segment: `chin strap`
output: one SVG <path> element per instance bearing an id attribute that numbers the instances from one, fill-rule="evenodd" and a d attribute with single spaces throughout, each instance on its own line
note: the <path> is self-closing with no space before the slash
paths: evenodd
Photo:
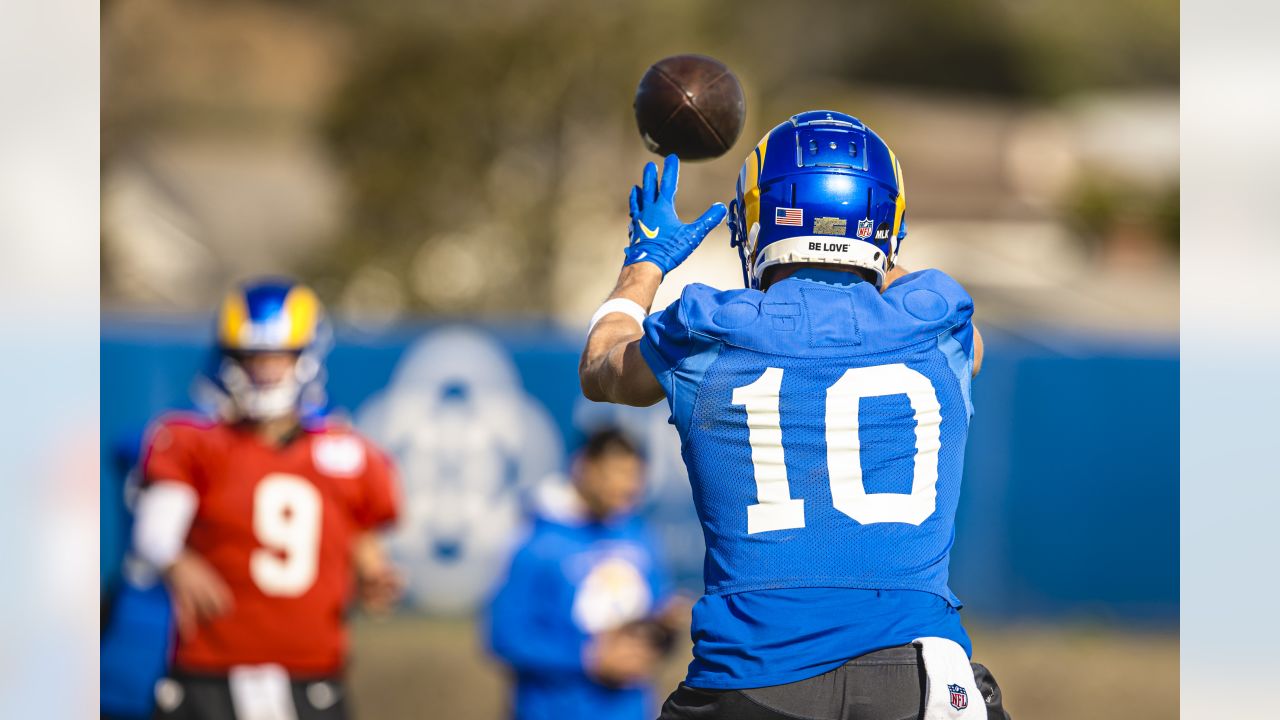
<path id="1" fill-rule="evenodd" d="M 744 287 L 750 288 L 750 270 L 748 266 L 748 259 L 746 255 L 745 240 L 743 229 L 739 220 L 739 214 L 740 206 L 736 198 L 730 201 L 727 223 L 731 234 L 730 245 L 738 250 L 744 279 Z"/>
<path id="2" fill-rule="evenodd" d="M 244 369 L 232 359 L 224 360 L 218 372 L 218 377 L 229 401 L 227 409 L 239 418 L 253 420 L 269 420 L 299 409 L 299 404 L 312 381 L 317 379 L 320 366 L 311 358 L 300 358 L 291 376 L 272 386 L 262 387 L 255 384 Z"/>
<path id="3" fill-rule="evenodd" d="M 907 236 L 907 222 L 905 214 L 901 221 L 899 230 L 888 258 L 886 272 L 893 269 L 896 265 L 896 259 L 901 247 L 901 243 Z"/>

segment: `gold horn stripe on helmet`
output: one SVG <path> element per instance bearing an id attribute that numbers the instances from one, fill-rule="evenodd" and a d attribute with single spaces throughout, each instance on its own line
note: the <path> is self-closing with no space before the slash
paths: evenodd
<path id="1" fill-rule="evenodd" d="M 889 149 L 890 158 L 893 163 L 897 188 L 897 193 L 895 213 L 891 238 L 896 238 L 900 230 L 906 206 L 905 189 L 901 167 L 892 149 Z"/>
<path id="2" fill-rule="evenodd" d="M 759 178 L 763 168 L 769 136 L 766 135 L 745 161 L 741 176 L 742 180 L 743 215 L 746 225 L 740 230 L 745 236 L 749 235 L 753 226 L 760 222 L 760 197 Z"/>
<path id="3" fill-rule="evenodd" d="M 314 292 L 305 286 L 297 285 L 289 289 L 282 302 L 278 313 L 255 322 L 251 314 L 245 294 L 241 291 L 232 292 L 226 296 L 220 309 L 217 325 L 218 345 L 228 350 L 251 351 L 298 351 L 304 349 L 315 340 L 321 313 L 321 306 Z"/>
<path id="4" fill-rule="evenodd" d="M 289 349 L 303 349 L 314 339 L 317 324 L 319 319 L 320 305 L 317 297 L 309 288 L 299 285 L 290 290 L 284 301 L 283 312 L 289 323 L 289 332 L 286 342 Z"/>
<path id="5" fill-rule="evenodd" d="M 229 348 L 236 348 L 240 347 L 245 337 L 245 330 L 249 322 L 248 309 L 243 296 L 237 292 L 232 292 L 225 297 L 220 312 L 220 321 L 218 327 L 218 341 L 221 346 Z"/>

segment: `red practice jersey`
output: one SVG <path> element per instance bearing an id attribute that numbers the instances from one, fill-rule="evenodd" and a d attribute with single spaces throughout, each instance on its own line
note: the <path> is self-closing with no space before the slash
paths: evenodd
<path id="1" fill-rule="evenodd" d="M 343 616 L 353 590 L 352 541 L 359 533 L 394 520 L 399 508 L 392 463 L 381 451 L 350 429 L 329 425 L 304 430 L 284 447 L 270 447 L 244 428 L 192 417 L 174 417 L 160 421 L 151 434 L 143 462 L 145 483 L 175 481 L 193 487 L 200 501 L 185 545 L 208 561 L 231 589 L 234 606 L 228 614 L 199 625 L 194 637 L 178 640 L 174 666 L 186 671 L 224 673 L 233 665 L 276 663 L 298 676 L 334 674 L 345 664 L 346 640 Z"/>

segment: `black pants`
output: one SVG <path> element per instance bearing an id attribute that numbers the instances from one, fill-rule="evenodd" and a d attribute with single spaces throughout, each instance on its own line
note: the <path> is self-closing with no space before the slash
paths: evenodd
<path id="1" fill-rule="evenodd" d="M 713 690 L 692 688 L 682 683 L 664 704 L 659 720 L 919 720 L 924 712 L 927 681 L 920 649 L 912 644 L 878 651 L 854 659 L 842 666 L 819 676 L 784 685 L 744 690 Z M 976 662 L 973 666 L 976 682 L 986 703 L 988 720 L 1011 720 L 1002 705 L 1001 692 L 990 672 Z"/>
<path id="2" fill-rule="evenodd" d="M 228 677 L 176 673 L 160 682 L 157 687 L 154 720 L 236 720 Z M 345 686 L 339 678 L 324 679 L 296 679 L 290 681 L 293 704 L 298 720 L 347 720 Z"/>

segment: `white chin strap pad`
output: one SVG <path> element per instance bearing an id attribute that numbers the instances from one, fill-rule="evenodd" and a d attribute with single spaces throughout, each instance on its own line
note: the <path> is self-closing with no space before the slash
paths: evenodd
<path id="1" fill-rule="evenodd" d="M 302 388 L 293 380 L 286 380 L 278 384 L 264 389 L 254 388 L 236 395 L 235 402 L 250 420 L 269 420 L 286 415 L 295 409 Z"/>
<path id="2" fill-rule="evenodd" d="M 850 266 L 869 270 L 876 274 L 876 287 L 882 286 L 887 259 L 885 254 L 871 243 L 848 237 L 819 235 L 794 237 L 777 241 L 765 247 L 759 252 L 754 269 L 755 280 L 758 285 L 766 269 L 776 265 L 803 263 L 818 263 Z"/>
<path id="3" fill-rule="evenodd" d="M 927 679 L 927 684 L 924 720 L 984 720 L 987 716 L 986 703 L 977 685 L 970 660 L 961 646 L 952 640 L 939 637 L 922 637 L 912 643 L 921 648 Z"/>
<path id="4" fill-rule="evenodd" d="M 268 420 L 285 415 L 296 408 L 303 386 L 297 377 L 288 377 L 275 385 L 264 387 L 256 386 L 250 379 L 248 375 L 238 364 L 229 361 L 224 363 L 220 376 L 236 409 L 243 418 L 257 421 Z"/>

